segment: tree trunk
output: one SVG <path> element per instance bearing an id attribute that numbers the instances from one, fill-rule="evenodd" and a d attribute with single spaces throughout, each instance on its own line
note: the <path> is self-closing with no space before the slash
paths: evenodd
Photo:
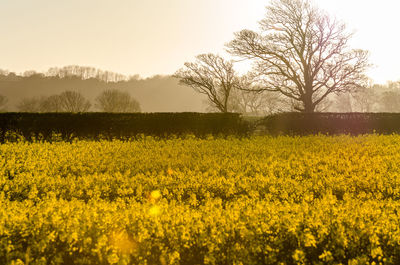
<path id="1" fill-rule="evenodd" d="M 311 94 L 309 95 L 306 94 L 303 99 L 304 111 L 306 113 L 313 113 L 315 109 L 315 106 L 312 101 L 312 96 Z"/>

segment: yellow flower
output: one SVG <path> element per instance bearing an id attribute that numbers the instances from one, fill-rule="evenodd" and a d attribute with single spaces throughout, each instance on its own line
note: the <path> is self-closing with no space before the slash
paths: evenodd
<path id="1" fill-rule="evenodd" d="M 157 216 L 160 215 L 161 211 L 159 206 L 155 205 L 153 205 L 149 210 L 149 214 L 153 216 Z"/>
<path id="2" fill-rule="evenodd" d="M 152 196 L 150 197 L 156 200 L 160 198 L 161 196 L 161 192 L 158 190 L 153 190 L 150 195 Z"/>

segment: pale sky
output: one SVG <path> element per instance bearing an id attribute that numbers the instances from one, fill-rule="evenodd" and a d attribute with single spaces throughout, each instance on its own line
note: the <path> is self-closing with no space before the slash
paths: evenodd
<path id="1" fill-rule="evenodd" d="M 0 68 L 20 73 L 26 70 L 46 71 L 50 67 L 72 65 L 91 66 L 128 75 L 138 74 L 144 77 L 160 74 L 172 74 L 183 65 L 184 61 L 193 61 L 196 55 L 210 52 L 224 55 L 224 44 L 233 39 L 233 33 L 245 28 L 257 30 L 258 26 L 257 22 L 263 18 L 268 0 L 42 0 L 0 0 L 0 24 L 2 37 L 0 43 Z M 371 62 L 375 66 L 367 73 L 378 83 L 383 83 L 388 80 L 400 80 L 400 0 L 313 0 L 318 6 L 345 22 L 349 30 L 356 31 L 350 46 L 369 50 Z"/>

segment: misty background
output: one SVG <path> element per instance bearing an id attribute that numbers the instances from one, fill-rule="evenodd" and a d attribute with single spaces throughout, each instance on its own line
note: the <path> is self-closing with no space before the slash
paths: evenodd
<path id="1" fill-rule="evenodd" d="M 200 112 L 205 111 L 205 98 L 190 88 L 179 85 L 177 79 L 170 76 L 165 76 L 159 75 L 147 78 L 141 78 L 138 76 L 133 76 L 129 77 L 108 71 L 104 71 L 90 67 L 70 66 L 69 67 L 53 68 L 44 73 L 39 73 L 32 71 L 28 71 L 21 75 L 10 73 L 4 70 L 0 71 L 0 95 L 5 96 L 7 101 L 3 108 L 7 111 L 24 111 L 18 107 L 24 101 L 43 98 L 59 94 L 65 91 L 75 91 L 81 93 L 83 97 L 90 101 L 92 105 L 89 111 L 99 111 L 95 106 L 95 99 L 103 91 L 112 89 L 127 92 L 135 99 L 139 102 L 142 112 Z"/>
<path id="2" fill-rule="evenodd" d="M 101 111 L 96 105 L 96 98 L 103 92 L 109 90 L 115 90 L 126 92 L 139 103 L 141 112 L 201 112 L 216 111 L 210 107 L 209 103 L 204 95 L 198 93 L 188 86 L 180 85 L 177 78 L 167 75 L 158 75 L 142 79 L 139 75 L 128 76 L 91 67 L 75 66 L 67 66 L 65 67 L 54 67 L 43 73 L 32 71 L 27 71 L 21 74 L 17 74 L 4 70 L 0 70 L 0 94 L 5 100 L 0 107 L 1 111 L 27 111 L 21 107 L 22 103 L 43 100 L 51 96 L 58 95 L 66 91 L 74 91 L 79 93 L 92 104 L 88 111 Z M 319 107 L 318 111 L 327 112 L 400 112 L 400 81 L 389 81 L 384 84 L 371 84 L 361 91 L 337 95 L 333 94 Z M 282 102 L 278 105 L 275 97 L 273 103 L 266 101 L 258 113 L 249 113 L 236 111 L 251 115 L 266 115 L 277 112 L 286 111 L 293 111 L 289 102 Z M 255 98 L 260 99 L 258 93 Z"/>
<path id="3" fill-rule="evenodd" d="M 226 44 L 234 38 L 234 33 L 244 29 L 258 30 L 259 22 L 265 15 L 265 7 L 272 1 L 268 0 L 243 1 L 239 0 L 173 0 L 129 1 L 87 0 L 83 1 L 21 0 L 17 1 L 5 0 L 0 2 L 0 20 L 4 37 L 0 45 L 0 70 L 0 111 L 25 111 L 20 107 L 29 103 L 43 101 L 49 97 L 71 91 L 78 93 L 90 103 L 89 111 L 100 111 L 96 104 L 96 100 L 102 92 L 111 90 L 126 93 L 139 103 L 141 112 L 177 112 L 192 111 L 196 112 L 215 111 L 207 101 L 206 96 L 198 93 L 188 86 L 178 85 L 179 80 L 171 76 L 185 63 L 193 61 L 196 55 L 209 52 L 226 56 Z M 349 45 L 370 51 L 372 67 L 366 73 L 371 80 L 366 90 L 338 95 L 332 93 L 315 111 L 348 112 L 399 112 L 400 96 L 399 80 L 400 76 L 400 55 L 397 51 L 400 38 L 397 32 L 399 2 L 394 0 L 381 1 L 341 0 L 334 1 L 322 0 L 313 2 L 346 24 L 354 34 Z M 270 113 L 293 110 L 293 102 L 284 101 L 271 94 L 262 94 L 262 106 L 250 95 L 234 95 L 236 103 L 252 106 L 251 110 L 234 106 L 233 111 L 253 115 L 265 115 Z M 240 74 L 249 70 L 249 64 L 242 64 L 237 69 Z"/>

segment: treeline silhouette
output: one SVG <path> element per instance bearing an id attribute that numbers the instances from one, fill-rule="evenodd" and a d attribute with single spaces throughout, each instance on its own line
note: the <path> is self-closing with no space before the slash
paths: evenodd
<path id="1" fill-rule="evenodd" d="M 178 79 L 171 76 L 155 76 L 143 79 L 138 76 L 127 76 L 109 71 L 105 71 L 91 67 L 74 66 L 54 67 L 43 73 L 28 70 L 20 75 L 0 69 L 0 111 L 48 112 L 104 111 L 109 112 L 193 112 L 216 111 L 208 104 L 205 95 L 197 93 L 193 89 L 178 84 Z M 400 81 L 394 82 L 389 81 L 385 84 L 370 84 L 366 88 L 348 93 L 330 95 L 315 111 L 324 112 L 400 112 Z M 242 113 L 249 115 L 263 116 L 279 112 L 294 111 L 295 103 L 285 101 L 268 93 L 243 93 L 233 94 L 231 104 L 232 108 L 230 111 Z M 62 95 L 77 96 L 77 92 L 82 98 L 82 106 L 77 108 L 67 107 L 62 107 Z M 101 95 L 115 91 L 126 96 L 114 95 L 118 100 L 120 108 L 112 108 L 107 100 L 112 96 L 103 97 L 102 101 L 107 107 L 100 107 L 99 102 Z M 125 101 L 129 97 L 133 101 Z"/>
<path id="2" fill-rule="evenodd" d="M 326 110 L 336 112 L 381 112 L 396 113 L 400 112 L 400 81 L 392 82 L 394 81 L 389 81 L 385 84 L 373 84 L 369 85 L 363 89 L 357 90 L 351 93 L 347 93 L 341 94 L 331 97 L 325 102 Z"/>
<path id="3" fill-rule="evenodd" d="M 30 71 L 26 71 L 21 75 L 27 77 L 34 75 L 39 75 L 57 77 L 61 78 L 70 77 L 79 77 L 82 79 L 90 79 L 92 78 L 107 82 L 115 82 L 126 81 L 130 79 L 139 79 L 139 75 L 128 76 L 110 71 L 106 71 L 92 67 L 73 65 L 68 66 L 60 67 L 54 67 L 50 68 L 47 72 L 43 73 L 38 73 L 32 70 Z"/>
<path id="4" fill-rule="evenodd" d="M 106 91 L 117 91 L 126 93 L 140 105 L 140 110 L 144 112 L 200 112 L 204 111 L 204 98 L 188 88 L 178 84 L 178 80 L 170 76 L 163 76 L 159 75 L 143 79 L 137 75 L 128 77 L 120 74 L 109 71 L 105 71 L 90 67 L 72 66 L 59 68 L 55 67 L 50 69 L 44 73 L 38 73 L 34 71 L 27 71 L 21 74 L 17 74 L 0 69 L 0 111 L 20 111 L 24 109 L 18 109 L 30 102 L 42 103 L 50 98 L 55 99 L 55 97 L 67 92 L 79 93 L 91 105 L 86 111 L 101 111 L 96 101 L 100 95 Z"/>

